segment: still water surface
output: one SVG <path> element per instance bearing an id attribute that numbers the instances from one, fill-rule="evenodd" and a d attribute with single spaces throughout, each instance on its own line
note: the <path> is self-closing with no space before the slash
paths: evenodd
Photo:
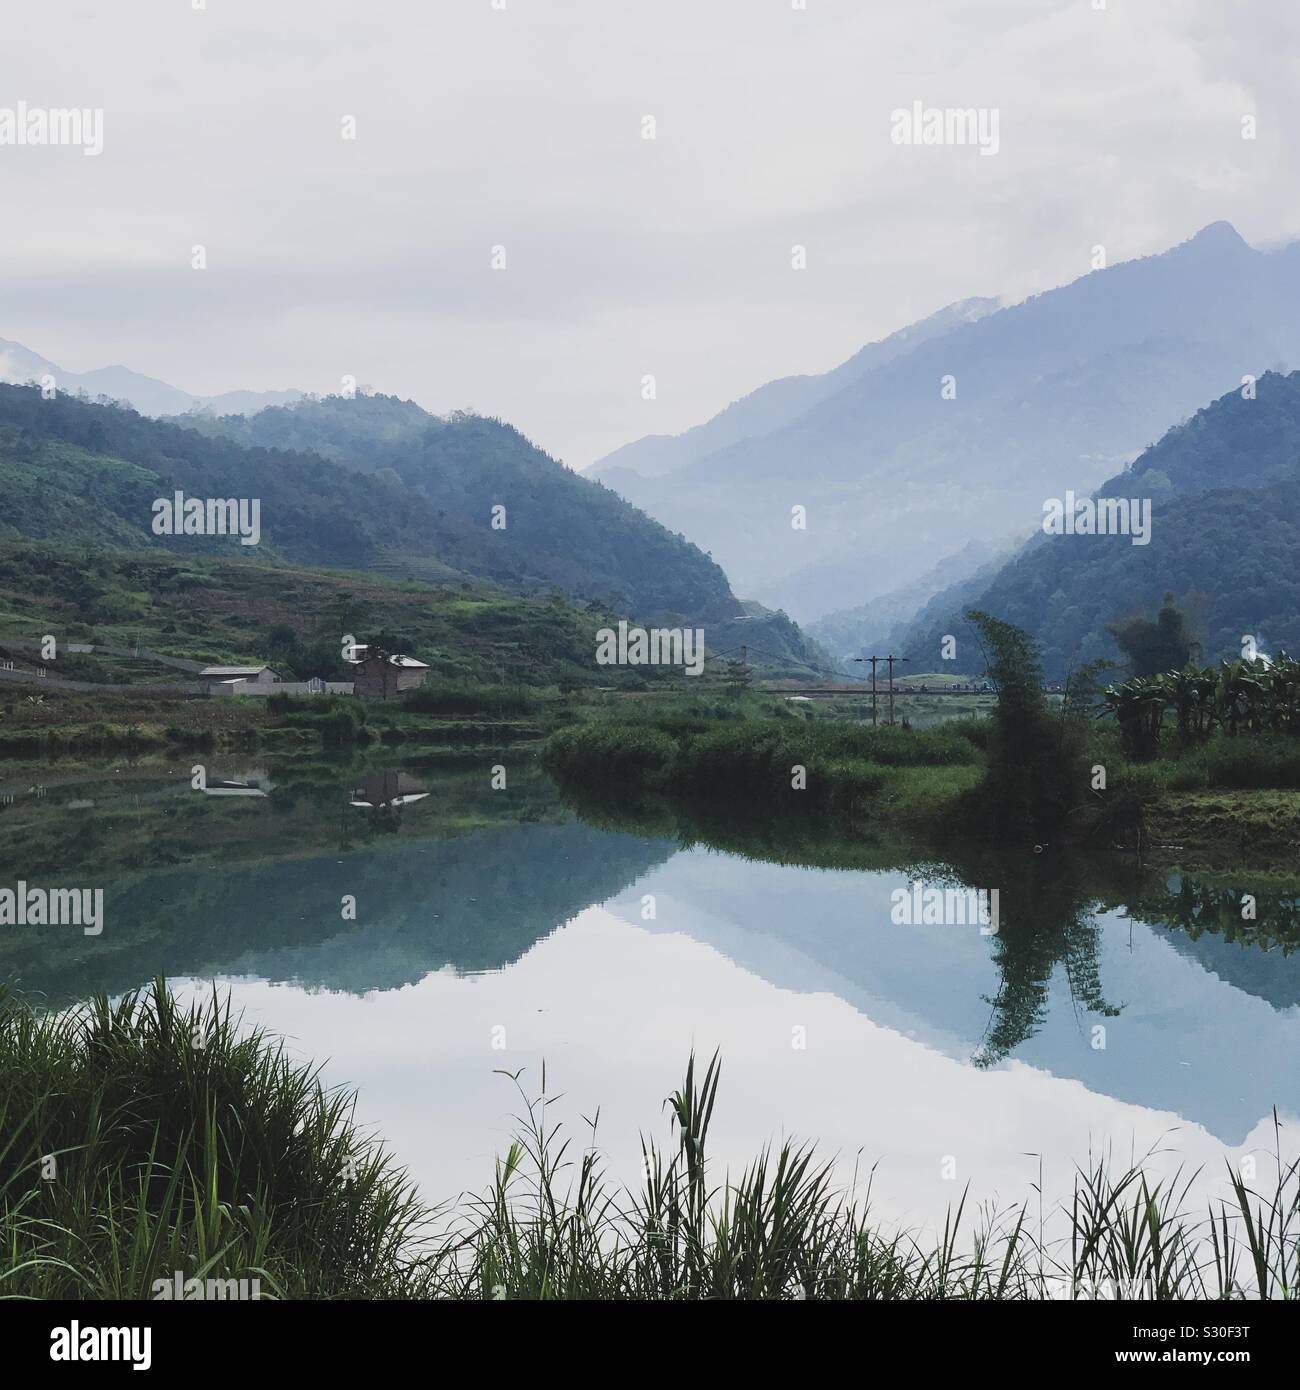
<path id="1" fill-rule="evenodd" d="M 1263 947 L 1231 930 L 1246 871 L 1203 881 L 1122 864 L 1063 865 L 1029 857 L 917 866 L 895 850 L 825 856 L 850 867 L 808 867 L 695 844 L 659 823 L 651 834 L 584 823 L 540 774 L 521 766 L 505 794 L 489 790 L 491 756 L 384 773 L 209 771 L 209 791 L 193 790 L 187 768 L 129 768 L 8 787 L 0 821 L 6 881 L 105 887 L 105 931 L 92 940 L 69 928 L 2 929 L 0 974 L 63 1005 L 100 989 L 117 994 L 163 973 L 183 995 L 227 988 L 247 1017 L 286 1037 L 295 1053 L 324 1063 L 325 1079 L 358 1089 L 360 1118 L 385 1138 L 433 1200 L 484 1187 L 521 1103 L 507 1070 L 533 1095 L 545 1064 L 552 1119 L 570 1122 L 576 1145 L 597 1144 L 613 1177 L 638 1182 L 641 1131 L 669 1136 L 661 1101 L 680 1079 L 689 1052 L 723 1054 L 723 1079 L 711 1137 L 716 1161 L 739 1166 L 769 1139 L 814 1137 L 846 1181 L 876 1164 L 871 1203 L 883 1219 L 931 1225 L 969 1182 L 974 1201 L 1017 1206 L 1041 1179 L 1050 1201 L 1068 1191 L 1073 1165 L 1108 1147 L 1122 1160 L 1156 1147 L 1153 1171 L 1206 1167 L 1197 1189 L 1218 1185 L 1225 1161 L 1272 1152 L 1274 1105 L 1292 1137 L 1300 1104 L 1300 954 L 1284 950 L 1296 922 L 1295 886 L 1260 896 Z M 991 938 L 970 925 L 896 925 L 890 896 L 919 873 L 974 885 L 1002 887 L 1002 928 Z M 343 918 L 344 898 L 356 898 L 356 921 Z"/>

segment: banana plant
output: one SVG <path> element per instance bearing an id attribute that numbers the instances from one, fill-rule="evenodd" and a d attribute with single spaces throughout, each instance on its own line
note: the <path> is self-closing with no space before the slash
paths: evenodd
<path id="1" fill-rule="evenodd" d="M 1105 691 L 1100 715 L 1112 715 L 1118 723 L 1126 752 L 1135 759 L 1145 760 L 1156 756 L 1165 713 L 1172 710 L 1176 718 L 1178 738 L 1184 746 L 1206 740 L 1218 727 L 1230 736 L 1273 732 L 1300 737 L 1300 662 L 1282 652 L 1272 659 L 1261 656 L 1221 661 L 1217 666 L 1201 667 L 1192 664 L 1154 676 L 1135 677 Z"/>
<path id="2" fill-rule="evenodd" d="M 1217 721 L 1216 684 L 1214 676 L 1189 663 L 1181 670 L 1171 671 L 1158 678 L 1162 683 L 1166 695 L 1176 714 L 1179 742 L 1185 745 L 1202 741 L 1208 737 Z"/>
<path id="3" fill-rule="evenodd" d="M 1110 713 L 1116 718 L 1125 752 L 1135 760 L 1144 761 L 1155 757 L 1158 750 L 1160 733 L 1169 697 L 1163 677 L 1135 677 L 1117 687 L 1109 687 L 1104 693 L 1103 714 Z"/>

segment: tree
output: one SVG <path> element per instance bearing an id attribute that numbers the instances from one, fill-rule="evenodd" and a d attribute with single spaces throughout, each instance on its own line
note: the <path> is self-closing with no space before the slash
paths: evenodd
<path id="1" fill-rule="evenodd" d="M 277 623 L 269 631 L 266 642 L 266 650 L 269 661 L 282 662 L 292 666 L 301 646 L 297 634 L 289 624 Z"/>
<path id="2" fill-rule="evenodd" d="M 1064 828 L 1068 816 L 1078 807 L 1083 786 L 1084 720 L 1076 707 L 1062 708 L 1058 714 L 1050 710 L 1043 693 L 1040 650 L 1024 630 L 979 610 L 969 610 L 965 616 L 975 627 L 987 665 L 986 673 L 997 694 L 985 776 L 968 806 L 971 819 L 977 821 L 984 833 L 1008 842 L 1044 842 Z"/>
<path id="3" fill-rule="evenodd" d="M 1184 669 L 1199 646 L 1190 633 L 1185 616 L 1177 606 L 1172 593 L 1166 593 L 1161 608 L 1154 621 L 1142 615 L 1137 615 L 1119 624 L 1109 625 L 1107 629 L 1121 651 L 1128 660 L 1133 676 L 1153 676 L 1167 671 Z"/>

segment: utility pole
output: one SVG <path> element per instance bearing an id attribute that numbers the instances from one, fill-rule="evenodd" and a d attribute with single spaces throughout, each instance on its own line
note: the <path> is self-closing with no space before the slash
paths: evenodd
<path id="1" fill-rule="evenodd" d="M 890 654 L 886 659 L 888 663 L 889 697 L 889 724 L 894 725 L 894 698 L 893 675 L 893 664 L 896 660 L 901 663 L 910 661 L 911 659 Z"/>
<path id="2" fill-rule="evenodd" d="M 894 723 L 894 705 L 893 666 L 896 661 L 900 663 L 907 662 L 909 658 L 889 654 L 885 656 L 876 656 L 852 658 L 858 662 L 869 662 L 871 666 L 872 708 L 872 723 L 874 728 L 877 722 L 877 663 L 883 661 L 887 663 L 889 725 Z"/>
<path id="3" fill-rule="evenodd" d="M 872 726 L 875 727 L 877 723 L 876 669 L 879 658 L 874 656 L 853 658 L 854 662 L 870 662 L 871 668 L 871 692 L 872 714 Z"/>

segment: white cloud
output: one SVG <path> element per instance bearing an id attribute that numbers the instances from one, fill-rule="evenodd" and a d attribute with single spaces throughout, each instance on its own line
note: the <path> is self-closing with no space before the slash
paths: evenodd
<path id="1" fill-rule="evenodd" d="M 118 360 L 196 392 L 291 385 L 328 390 L 345 371 L 440 410 L 468 404 L 509 418 L 551 451 L 578 465 L 640 433 L 683 429 L 773 375 L 825 369 L 867 341 L 969 293 L 1020 295 L 1083 274 L 1094 241 L 1115 259 L 1159 250 L 1224 217 L 1256 243 L 1300 235 L 1296 187 L 1297 22 L 1286 0 L 1260 0 L 1244 15 L 1224 0 L 1112 0 L 1099 12 L 1086 0 L 931 0 L 893 6 L 814 0 L 800 13 L 781 0 L 511 0 L 505 13 L 480 0 L 443 4 L 212 0 L 204 12 L 157 0 L 123 9 L 53 1 L 15 17 L 0 59 L 0 102 L 104 107 L 105 154 L 91 161 L 69 150 L 0 149 L 7 212 L 0 238 L 9 284 L 0 332 L 76 371 Z M 999 108 L 1002 150 L 900 148 L 889 143 L 889 111 L 911 102 Z M 660 378 L 660 399 L 647 406 L 637 388 L 644 371 Z M 487 260 L 494 243 L 507 246 L 509 270 L 493 274 Z M 209 271 L 187 269 L 193 243 L 208 247 Z M 793 243 L 808 246 L 809 270 L 788 269 Z M 1258 114 L 1259 139 L 1240 139 L 1241 115 Z M 359 140 L 340 139 L 342 115 L 357 116 Z M 656 115 L 658 140 L 640 140 L 642 115 Z"/>

